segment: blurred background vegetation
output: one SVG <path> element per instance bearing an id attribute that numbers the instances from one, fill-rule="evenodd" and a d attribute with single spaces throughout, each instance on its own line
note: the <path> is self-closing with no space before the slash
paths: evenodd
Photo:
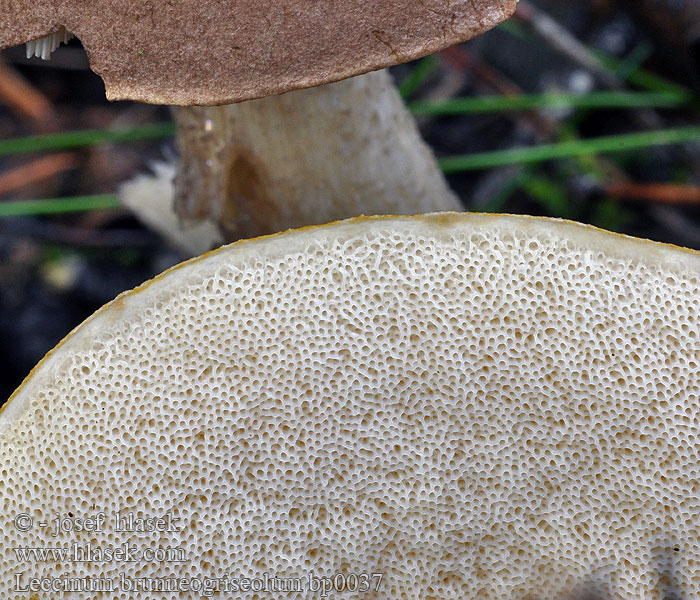
<path id="1" fill-rule="evenodd" d="M 522 0 L 515 18 L 478 39 L 392 70 L 407 103 L 467 210 L 533 214 L 574 219 L 610 230 L 700 249 L 700 0 Z M 0 52 L 0 367 L 0 402 L 8 396 L 40 358 L 66 334 L 101 305 L 184 258 L 120 206 L 114 193 L 120 183 L 150 168 L 154 161 L 175 157 L 172 123 L 167 108 L 126 102 L 106 103 L 102 81 L 91 72 L 78 40 L 73 40 L 46 61 L 25 58 L 24 47 Z"/>

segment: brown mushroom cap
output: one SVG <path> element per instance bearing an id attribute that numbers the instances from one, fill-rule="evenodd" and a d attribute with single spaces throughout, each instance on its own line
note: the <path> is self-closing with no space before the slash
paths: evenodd
<path id="1" fill-rule="evenodd" d="M 0 48 L 21 44 L 53 32 L 63 25 L 83 42 L 93 70 L 103 78 L 109 100 L 126 99 L 165 104 L 226 104 L 311 87 L 412 60 L 474 37 L 509 17 L 515 9 L 516 0 L 345 0 L 339 3 L 303 0 L 199 0 L 195 2 L 169 2 L 150 0 L 50 0 L 40 5 L 24 0 L 0 0 Z"/>

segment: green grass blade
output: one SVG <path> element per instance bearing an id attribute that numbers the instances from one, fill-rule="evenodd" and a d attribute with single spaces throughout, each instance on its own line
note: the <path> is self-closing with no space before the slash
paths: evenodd
<path id="1" fill-rule="evenodd" d="M 33 216 L 64 213 L 89 211 L 91 210 L 119 208 L 121 206 L 115 194 L 95 195 L 34 200 L 0 202 L 0 218 L 19 216 Z"/>
<path id="2" fill-rule="evenodd" d="M 524 25 L 520 22 L 514 19 L 510 19 L 498 25 L 497 29 L 501 30 L 510 34 L 523 40 L 528 40 L 532 37 L 530 33 Z"/>
<path id="3" fill-rule="evenodd" d="M 543 174 L 533 174 L 523 180 L 522 187 L 531 197 L 546 209 L 548 214 L 554 217 L 571 218 L 572 216 L 571 212 L 572 208 L 570 201 L 568 192 L 565 186 L 561 181 L 557 181 Z"/>
<path id="4" fill-rule="evenodd" d="M 621 59 L 600 50 L 589 47 L 590 52 L 594 55 L 604 68 L 620 78 L 642 89 L 658 92 L 662 91 L 673 92 L 680 94 L 688 94 L 689 90 L 685 87 L 642 68 L 641 66 L 651 53 L 648 44 L 643 43 L 633 49 L 629 55 Z M 533 40 L 533 34 L 518 21 L 510 20 L 500 25 L 499 29 L 525 40 Z"/>
<path id="5" fill-rule="evenodd" d="M 680 128 L 602 137 L 584 140 L 574 140 L 531 147 L 510 149 L 460 156 L 441 158 L 439 163 L 444 172 L 449 173 L 498 167 L 506 165 L 534 163 L 558 159 L 565 159 L 601 153 L 611 153 L 679 143 L 700 141 L 700 126 Z"/>
<path id="6" fill-rule="evenodd" d="M 62 150 L 108 143 L 123 143 L 152 140 L 172 137 L 175 133 L 175 125 L 171 123 L 153 123 L 127 129 L 113 130 L 85 130 L 64 132 L 10 139 L 0 140 L 0 156 L 46 151 Z"/>
<path id="7" fill-rule="evenodd" d="M 437 58 L 431 55 L 419 60 L 407 77 L 400 83 L 398 87 L 400 95 L 405 99 L 411 96 L 437 68 L 439 65 Z"/>
<path id="8" fill-rule="evenodd" d="M 465 97 L 439 101 L 410 102 L 409 107 L 414 114 L 439 116 L 551 109 L 555 108 L 578 109 L 601 109 L 670 108 L 688 105 L 692 98 L 686 94 L 680 95 L 674 92 L 595 92 L 577 95 L 559 93 L 507 96 Z"/>
<path id="9" fill-rule="evenodd" d="M 617 77 L 627 82 L 633 76 L 641 70 L 643 65 L 650 57 L 654 51 L 653 47 L 650 43 L 643 41 L 633 48 L 628 54 L 621 58 L 612 58 L 605 54 L 599 51 L 596 55 L 599 61 Z M 655 88 L 650 91 L 670 91 L 664 88 Z"/>
<path id="10" fill-rule="evenodd" d="M 594 50 L 595 57 L 608 69 L 622 79 L 639 88 L 655 92 L 666 92 L 675 93 L 679 95 L 691 96 L 692 94 L 689 89 L 683 86 L 655 74 L 643 68 L 631 68 L 635 60 L 634 53 L 625 58 L 619 59 L 603 52 Z M 638 50 L 640 54 L 644 51 L 644 47 Z"/>

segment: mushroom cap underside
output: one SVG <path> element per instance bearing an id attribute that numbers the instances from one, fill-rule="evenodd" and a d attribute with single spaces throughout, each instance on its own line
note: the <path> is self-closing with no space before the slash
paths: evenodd
<path id="1" fill-rule="evenodd" d="M 700 256 L 694 252 L 549 219 L 448 213 L 414 217 L 363 218 L 237 243 L 188 262 L 117 298 L 80 326 L 39 364 L 0 414 L 1 525 L 0 591 L 9 598 L 16 579 L 94 576 L 116 581 L 224 578 L 290 578 L 311 586 L 309 576 L 370 578 L 363 597 L 388 599 L 567 598 L 582 590 L 610 600 L 700 597 L 700 370 Z M 180 562 L 21 563 L 13 548 L 90 542 L 94 548 L 118 548 L 134 535 L 114 530 L 114 515 L 142 518 L 173 517 L 177 529 L 138 536 L 134 546 L 182 549 Z M 91 518 L 102 511 L 109 519 L 103 531 L 50 535 L 50 528 L 18 532 L 15 516 L 27 513 L 36 523 L 71 517 Z M 114 598 L 143 598 L 147 595 L 121 588 L 109 594 Z"/>

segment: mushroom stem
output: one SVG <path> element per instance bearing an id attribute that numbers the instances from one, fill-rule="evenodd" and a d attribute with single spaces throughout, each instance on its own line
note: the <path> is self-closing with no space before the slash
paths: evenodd
<path id="1" fill-rule="evenodd" d="M 173 112 L 178 128 L 179 165 L 175 183 L 175 210 L 184 220 L 205 219 L 215 222 L 228 240 L 261 235 L 285 229 L 327 222 L 363 214 L 404 214 L 461 209 L 459 201 L 448 187 L 431 151 L 421 138 L 416 125 L 386 71 L 379 71 L 323 86 L 241 103 L 214 107 L 174 107 Z"/>

